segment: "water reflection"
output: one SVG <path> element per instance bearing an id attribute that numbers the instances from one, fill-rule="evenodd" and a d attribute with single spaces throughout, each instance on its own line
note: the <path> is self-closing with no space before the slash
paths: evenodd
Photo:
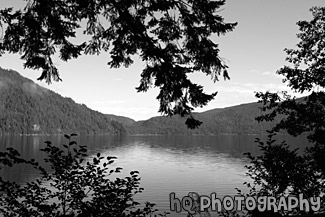
<path id="1" fill-rule="evenodd" d="M 99 152 L 103 155 L 115 156 L 119 159 L 113 164 L 124 168 L 122 175 L 126 175 L 133 170 L 140 170 L 141 184 L 146 190 L 136 198 L 141 202 L 148 201 L 156 203 L 160 209 L 168 210 L 169 206 L 168 199 L 169 193 L 175 192 L 177 197 L 185 196 L 187 193 L 192 191 L 207 195 L 215 191 L 220 195 L 232 195 L 236 193 L 234 187 L 243 187 L 242 182 L 249 180 L 245 175 L 244 165 L 249 162 L 243 155 L 244 152 L 250 152 L 254 154 L 258 154 L 259 150 L 257 145 L 254 141 L 256 136 L 238 135 L 196 136 L 109 136 L 105 135 L 99 136 L 86 136 L 84 135 L 76 137 L 77 143 L 81 145 L 87 145 L 91 155 Z M 14 147 L 27 159 L 33 158 L 40 161 L 45 157 L 43 152 L 38 150 L 45 147 L 44 141 L 52 141 L 54 145 L 68 144 L 67 140 L 61 136 L 5 136 L 0 138 L 0 151 L 8 147 Z M 1 175 L 6 179 L 13 180 L 21 183 L 35 178 L 39 175 L 31 168 L 24 166 L 19 166 L 12 168 L 6 168 L 0 171 Z M 306 138 L 292 138 L 282 137 L 279 139 L 287 139 L 293 148 L 301 147 L 305 147 L 307 143 Z"/>

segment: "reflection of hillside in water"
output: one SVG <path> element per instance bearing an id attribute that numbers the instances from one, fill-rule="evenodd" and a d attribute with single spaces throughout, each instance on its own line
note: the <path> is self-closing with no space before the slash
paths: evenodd
<path id="1" fill-rule="evenodd" d="M 150 163 L 152 167 L 154 162 L 158 164 L 165 163 L 170 163 L 172 167 L 178 166 L 180 170 L 185 170 L 180 166 L 182 165 L 191 167 L 186 169 L 201 168 L 203 172 L 195 171 L 202 175 L 208 171 L 212 172 L 221 165 L 243 165 L 248 160 L 241 154 L 245 152 L 250 152 L 257 155 L 259 151 L 258 145 L 254 141 L 256 136 L 236 135 L 198 136 L 173 136 L 169 135 L 159 136 L 115 136 L 101 135 L 89 136 L 81 135 L 74 138 L 79 145 L 87 145 L 90 155 L 100 152 L 107 155 L 118 156 L 117 166 L 124 166 L 119 164 L 125 162 L 125 167 L 133 166 L 129 169 L 146 170 L 154 172 L 155 168 L 150 169 Z M 44 141 L 51 141 L 53 145 L 60 145 L 69 143 L 63 136 L 56 136 L 4 136 L 0 137 L 0 150 L 3 151 L 8 147 L 12 147 L 18 150 L 25 159 L 34 159 L 41 162 L 41 165 L 48 169 L 48 167 L 43 161 L 45 154 L 38 150 L 45 147 Z M 35 170 L 29 166 L 23 165 L 19 165 L 12 168 L 5 168 L 0 171 L 1 176 L 7 179 L 16 181 L 20 183 L 25 182 L 33 178 L 38 176 Z M 287 139 L 294 148 L 303 147 L 308 143 L 306 139 L 279 136 L 280 140 Z M 143 161 L 140 157 L 148 157 L 147 161 Z M 143 165 L 141 162 L 149 163 L 149 165 Z"/>
<path id="2" fill-rule="evenodd" d="M 7 148 L 11 147 L 15 149 L 20 153 L 22 158 L 27 159 L 34 159 L 41 163 L 39 164 L 49 170 L 49 166 L 44 161 L 46 154 L 39 149 L 46 147 L 45 141 L 51 141 L 52 145 L 58 146 L 62 146 L 64 144 L 68 144 L 68 140 L 61 135 L 47 136 L 38 136 L 0 136 L 0 151 L 4 151 Z M 77 141 L 78 145 L 87 145 L 89 151 L 89 155 L 96 153 L 101 150 L 107 147 L 113 146 L 119 144 L 121 137 L 107 136 L 78 136 L 73 139 Z M 0 174 L 4 179 L 18 182 L 19 183 L 27 182 L 28 181 L 39 175 L 31 166 L 23 165 L 16 165 L 12 167 L 4 167 L 1 171 L 0 169 Z"/>
<path id="3" fill-rule="evenodd" d="M 255 141 L 256 137 L 260 138 L 264 141 L 266 141 L 267 137 L 266 135 L 225 135 L 203 136 L 196 136 L 168 135 L 161 135 L 157 136 L 137 136 L 127 137 L 128 144 L 133 141 L 143 142 L 158 149 L 162 149 L 163 150 L 168 147 L 173 150 L 181 149 L 183 153 L 194 154 L 199 154 L 196 152 L 203 152 L 208 153 L 215 152 L 226 153 L 235 158 L 242 158 L 244 152 L 250 152 L 253 154 L 259 154 L 260 152 L 258 145 Z M 295 138 L 287 135 L 282 135 L 273 137 L 278 139 L 279 143 L 284 140 L 288 142 L 288 143 L 293 149 L 298 148 L 302 149 L 309 145 L 308 140 L 304 137 L 299 137 Z"/>

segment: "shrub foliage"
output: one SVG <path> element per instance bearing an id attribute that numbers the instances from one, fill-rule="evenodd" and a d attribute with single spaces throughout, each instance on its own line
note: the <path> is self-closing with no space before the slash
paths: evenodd
<path id="1" fill-rule="evenodd" d="M 45 161 L 50 167 L 50 172 L 34 160 L 26 160 L 20 157 L 18 151 L 12 148 L 8 148 L 6 152 L 0 152 L 0 165 L 12 167 L 17 164 L 28 164 L 40 172 L 40 177 L 23 185 L 13 182 L 7 181 L 0 177 L 0 190 L 3 194 L 0 198 L 0 211 L 5 217 L 14 216 L 76 216 L 80 217 L 89 216 L 116 216 L 120 217 L 127 216 L 150 216 L 157 212 L 153 203 L 147 202 L 144 207 L 134 200 L 134 196 L 144 190 L 140 186 L 139 171 L 131 171 L 129 177 L 110 179 L 111 175 L 119 173 L 122 169 L 120 166 L 110 170 L 111 165 L 116 157 L 109 156 L 105 157 L 99 153 L 90 160 L 86 160 L 88 156 L 86 147 L 79 145 L 72 139 L 76 134 L 70 135 L 65 135 L 69 142 L 68 144 L 64 144 L 62 148 L 52 145 L 50 141 L 46 141 L 46 147 L 40 150 L 46 153 Z"/>

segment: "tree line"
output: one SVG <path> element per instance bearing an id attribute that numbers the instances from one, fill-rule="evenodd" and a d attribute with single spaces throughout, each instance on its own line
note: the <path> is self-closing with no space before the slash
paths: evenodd
<path id="1" fill-rule="evenodd" d="M 2 86 L 0 89 L 0 134 L 62 134 L 72 132 L 90 134 L 98 134 L 102 133 L 109 134 L 123 134 L 126 132 L 124 126 L 120 123 L 110 118 L 99 112 L 90 109 L 86 106 L 75 103 L 71 98 L 65 98 L 54 92 L 37 85 L 32 81 L 21 76 L 16 71 L 0 69 L 0 79 Z"/>
<path id="2" fill-rule="evenodd" d="M 11 8 L 0 10 L 0 26 L 6 27 L 3 39 L 0 43 L 0 53 L 10 52 L 21 54 L 25 67 L 42 70 L 40 78 L 49 82 L 60 79 L 58 71 L 52 61 L 52 57 L 57 51 L 63 61 L 79 57 L 82 53 L 93 54 L 108 51 L 112 57 L 108 63 L 112 67 L 128 66 L 133 63 L 132 55 L 138 54 L 145 63 L 138 91 L 146 91 L 152 86 L 158 87 L 160 91 L 157 97 L 160 103 L 159 111 L 169 116 L 176 115 L 187 118 L 186 125 L 190 128 L 195 128 L 203 123 L 191 113 L 195 107 L 204 106 L 215 97 L 216 93 L 205 94 L 201 85 L 193 83 L 186 74 L 198 71 L 211 76 L 216 81 L 220 75 L 229 80 L 227 65 L 220 59 L 218 45 L 209 39 L 211 34 L 224 34 L 234 29 L 237 23 L 225 23 L 217 11 L 226 1 L 197 1 L 175 0 L 149 1 L 127 0 L 97 1 L 87 0 L 53 1 L 33 0 L 26 5 L 25 9 L 15 11 Z M 313 7 L 311 21 L 298 21 L 299 32 L 297 36 L 299 40 L 296 49 L 286 49 L 288 65 L 279 69 L 277 73 L 284 76 L 284 80 L 295 92 L 308 93 L 307 97 L 296 99 L 285 92 L 277 93 L 268 92 L 256 94 L 262 104 L 262 114 L 257 117 L 257 121 L 273 121 L 280 117 L 279 122 L 268 132 L 269 136 L 267 141 L 256 140 L 263 153 L 259 156 L 247 155 L 251 162 L 247 167 L 247 174 L 253 182 L 246 184 L 250 191 L 245 195 L 258 196 L 288 197 L 302 194 L 306 197 L 321 197 L 321 206 L 320 212 L 324 212 L 325 174 L 325 96 L 324 92 L 325 82 L 325 7 Z M 83 154 L 86 150 L 82 147 L 71 149 L 76 143 L 70 140 L 75 134 L 66 137 L 69 141 L 66 152 L 55 147 L 47 142 L 48 147 L 44 150 L 49 156 L 48 161 L 57 171 L 51 176 L 34 162 L 21 159 L 16 151 L 11 149 L 0 154 L 0 163 L 9 166 L 18 163 L 27 163 L 41 171 L 44 179 L 52 180 L 60 194 L 53 195 L 41 186 L 42 179 L 31 183 L 23 188 L 0 179 L 0 188 L 7 193 L 0 201 L 2 205 L 0 211 L 11 217 L 13 213 L 18 215 L 41 216 L 45 214 L 49 216 L 93 216 L 97 213 L 113 216 L 141 216 L 153 214 L 152 204 L 148 203 L 144 209 L 129 210 L 136 205 L 133 199 L 134 194 L 141 191 L 136 171 L 129 177 L 111 182 L 106 177 L 107 166 L 113 162 L 109 156 L 103 170 L 98 166 L 103 157 L 98 155 L 84 167 L 81 163 Z M 306 133 L 312 146 L 299 155 L 296 150 L 290 150 L 286 142 L 273 140 L 274 135 L 282 130 L 294 136 Z M 80 44 L 74 44 L 68 40 L 75 36 L 77 28 L 81 27 L 82 19 L 87 23 L 84 32 L 91 39 Z M 88 203 L 83 201 L 88 183 L 97 184 L 93 190 L 95 194 Z M 277 210 L 278 216 L 306 214 L 304 210 Z M 58 195 L 60 203 L 47 204 L 47 200 Z M 275 215 L 271 213 L 247 212 L 253 216 Z M 72 106 L 68 101 L 61 108 L 68 113 Z M 27 97 L 20 101 L 26 104 L 31 103 Z M 96 126 L 104 128 L 104 122 L 98 122 Z M 105 26 L 100 22 L 104 19 L 110 24 Z M 19 108 L 12 108 L 15 114 L 19 114 Z M 40 197 L 33 197 L 35 192 L 42 193 Z M 224 216 L 236 216 L 236 213 L 229 213 Z M 114 195 L 113 200 L 109 200 L 108 195 Z M 109 172 L 120 172 L 118 168 Z"/>

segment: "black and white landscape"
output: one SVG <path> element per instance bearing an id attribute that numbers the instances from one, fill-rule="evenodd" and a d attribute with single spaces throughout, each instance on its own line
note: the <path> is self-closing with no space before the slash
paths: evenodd
<path id="1" fill-rule="evenodd" d="M 238 0 L 35 0 L 24 1 L 1 0 L 0 5 L 0 216 L 67 217 L 92 217 L 97 216 L 132 217 L 159 216 L 166 217 L 259 216 L 322 216 L 325 212 L 325 15 L 324 0 L 288 0 L 284 1 Z"/>

